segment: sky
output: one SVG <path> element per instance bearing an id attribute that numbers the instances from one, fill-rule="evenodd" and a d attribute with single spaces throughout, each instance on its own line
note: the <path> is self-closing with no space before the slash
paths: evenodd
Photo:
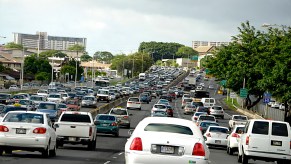
<path id="1" fill-rule="evenodd" d="M 157 41 L 158 42 L 176 42 L 191 47 L 193 41 L 231 41 L 231 36 L 238 35 L 238 28 L 243 22 L 250 21 L 251 25 L 260 30 L 265 30 L 262 26 L 263 23 L 291 26 L 291 0 L 198 0 L 92 0 L 0 0 L 0 40 L 0 44 L 4 44 L 13 41 L 13 32 L 31 34 L 36 34 L 37 31 L 46 32 L 51 36 L 58 36 L 87 38 L 87 45 L 86 49 L 89 55 L 93 55 L 96 51 L 108 51 L 114 54 L 127 53 L 125 54 L 136 52 L 141 42 Z"/>

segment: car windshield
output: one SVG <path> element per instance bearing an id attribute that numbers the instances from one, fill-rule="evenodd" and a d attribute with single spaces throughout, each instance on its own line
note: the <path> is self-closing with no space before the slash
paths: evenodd
<path id="1" fill-rule="evenodd" d="M 165 105 L 154 105 L 154 108 L 163 109 L 167 108 L 166 107 Z"/>
<path id="2" fill-rule="evenodd" d="M 16 99 L 24 99 L 26 97 L 23 95 L 14 95 L 13 98 Z"/>
<path id="3" fill-rule="evenodd" d="M 103 120 L 116 121 L 116 117 L 108 115 L 100 115 L 96 117 L 96 120 Z"/>
<path id="4" fill-rule="evenodd" d="M 89 100 L 94 101 L 94 97 L 84 97 L 83 100 Z"/>
<path id="5" fill-rule="evenodd" d="M 215 127 L 210 127 L 209 132 L 214 132 L 218 133 L 216 132 L 221 133 L 226 133 L 229 131 L 225 128 Z"/>
<path id="6" fill-rule="evenodd" d="M 21 100 L 20 99 L 19 104 L 24 105 L 30 105 L 30 101 L 26 100 Z"/>
<path id="7" fill-rule="evenodd" d="M 7 115 L 3 121 L 4 122 L 17 122 L 32 123 L 43 124 L 44 122 L 44 120 L 43 115 L 39 114 L 31 113 L 11 113 L 7 114 Z"/>
<path id="8" fill-rule="evenodd" d="M 234 118 L 232 119 L 237 120 L 247 120 L 247 117 L 245 116 L 234 116 Z"/>
<path id="9" fill-rule="evenodd" d="M 52 95 L 47 96 L 50 98 L 61 98 L 61 95 L 54 94 Z"/>
<path id="10" fill-rule="evenodd" d="M 9 99 L 10 97 L 11 96 L 2 94 L 1 96 L 0 94 L 0 99 Z"/>
<path id="11" fill-rule="evenodd" d="M 30 96 L 30 100 L 39 101 L 43 101 L 43 97 L 32 96 L 31 98 Z"/>
<path id="12" fill-rule="evenodd" d="M 59 108 L 67 108 L 67 105 L 63 104 L 59 104 Z"/>
<path id="13" fill-rule="evenodd" d="M 151 123 L 149 124 L 145 127 L 144 131 L 157 132 L 162 132 L 175 133 L 189 135 L 193 135 L 193 134 L 192 130 L 188 127 L 180 125 L 170 124 L 155 123 Z"/>
<path id="14" fill-rule="evenodd" d="M 56 105 L 54 104 L 44 103 L 40 103 L 38 109 L 43 109 L 56 110 Z"/>
<path id="15" fill-rule="evenodd" d="M 222 110 L 222 107 L 215 106 L 211 108 L 215 109 L 213 110 Z"/>
<path id="16" fill-rule="evenodd" d="M 119 115 L 127 115 L 127 111 L 126 110 L 118 109 L 112 109 L 110 113 L 110 114 Z"/>
<path id="17" fill-rule="evenodd" d="M 185 102 L 192 102 L 192 99 L 184 99 Z"/>
<path id="18" fill-rule="evenodd" d="M 107 90 L 100 90 L 99 89 L 98 94 L 109 94 L 109 91 Z"/>
<path id="19" fill-rule="evenodd" d="M 73 105 L 77 105 L 77 101 L 68 101 L 67 104 Z"/>

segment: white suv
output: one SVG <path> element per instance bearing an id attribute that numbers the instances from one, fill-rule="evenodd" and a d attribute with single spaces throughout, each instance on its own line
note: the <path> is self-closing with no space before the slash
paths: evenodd
<path id="1" fill-rule="evenodd" d="M 256 159 L 266 161 L 277 161 L 277 164 L 281 164 L 290 163 L 291 157 L 290 144 L 291 146 L 291 136 L 290 127 L 289 123 L 280 121 L 269 120 L 257 119 L 252 119 L 247 122 L 244 131 L 240 138 L 238 138 L 238 162 L 242 162 L 243 164 L 247 164 L 249 159 Z"/>

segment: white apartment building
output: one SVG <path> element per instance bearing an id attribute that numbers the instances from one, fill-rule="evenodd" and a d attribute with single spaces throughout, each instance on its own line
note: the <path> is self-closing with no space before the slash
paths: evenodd
<path id="1" fill-rule="evenodd" d="M 24 47 L 28 48 L 29 49 L 50 50 L 59 50 L 64 51 L 68 50 L 68 48 L 76 44 L 78 44 L 84 46 L 86 50 L 86 45 L 87 39 L 85 38 L 68 37 L 52 36 L 47 35 L 47 32 L 38 32 L 35 34 L 29 34 L 17 33 L 13 33 L 14 35 L 14 43 L 24 45 Z"/>
<path id="2" fill-rule="evenodd" d="M 218 47 L 224 45 L 229 45 L 230 42 L 221 42 L 207 41 L 192 41 L 192 47 L 193 49 L 198 47 L 201 46 L 213 46 Z"/>

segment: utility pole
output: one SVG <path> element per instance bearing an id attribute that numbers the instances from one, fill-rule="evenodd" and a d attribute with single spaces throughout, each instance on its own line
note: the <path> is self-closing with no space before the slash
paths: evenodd
<path id="1" fill-rule="evenodd" d="M 142 73 L 143 71 L 143 57 L 144 51 L 143 49 L 142 56 Z"/>
<path id="2" fill-rule="evenodd" d="M 77 69 L 78 55 L 78 51 L 77 49 L 77 54 L 76 63 L 76 67 L 75 80 L 75 86 L 76 88 L 77 78 L 77 73 L 78 73 Z"/>

